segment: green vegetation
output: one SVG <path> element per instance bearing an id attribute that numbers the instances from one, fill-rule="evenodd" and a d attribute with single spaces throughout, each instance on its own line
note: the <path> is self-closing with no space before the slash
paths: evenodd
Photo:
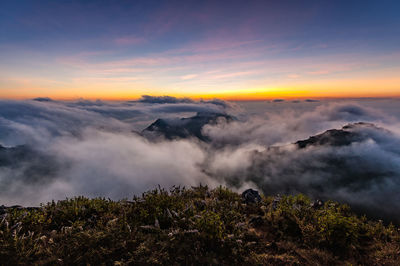
<path id="1" fill-rule="evenodd" d="M 309 198 L 303 195 L 275 197 L 263 197 L 260 203 L 244 204 L 239 194 L 222 187 L 210 191 L 207 187 L 202 186 L 189 189 L 175 187 L 169 191 L 161 189 L 150 191 L 131 201 L 115 201 L 104 199 L 89 199 L 82 197 L 49 203 L 37 209 L 9 209 L 7 213 L 0 216 L 0 264 L 9 265 L 19 264 L 104 265 L 190 264 L 217 265 L 247 264 L 252 265 L 274 264 L 297 265 L 309 264 L 326 265 L 362 264 L 373 265 L 381 264 L 392 265 L 397 264 L 400 256 L 400 232 L 395 226 L 371 221 L 353 214 L 348 206 L 332 202 L 327 202 L 318 207 L 313 207 Z"/>

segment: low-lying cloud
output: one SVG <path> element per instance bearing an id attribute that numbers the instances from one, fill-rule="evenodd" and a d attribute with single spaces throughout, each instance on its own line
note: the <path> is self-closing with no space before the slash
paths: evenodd
<path id="1" fill-rule="evenodd" d="M 169 187 L 176 185 L 194 186 L 201 183 L 212 186 L 225 185 L 239 191 L 247 187 L 255 187 L 267 194 L 288 193 L 305 193 L 315 198 L 330 199 L 348 203 L 361 213 L 400 221 L 397 215 L 400 209 L 400 154 L 399 122 L 395 114 L 387 113 L 384 108 L 368 108 L 361 102 L 325 102 L 279 103 L 282 109 L 276 112 L 270 112 L 272 103 L 258 106 L 255 113 L 251 104 L 234 104 L 218 100 L 196 101 L 185 98 L 143 96 L 141 100 L 133 102 L 112 102 L 79 100 L 74 102 L 62 102 L 50 100 L 10 101 L 0 101 L 0 144 L 5 147 L 25 147 L 30 150 L 24 153 L 16 149 L 9 153 L 21 162 L 10 164 L 0 158 L 0 204 L 12 204 L 35 205 L 55 199 L 83 195 L 92 197 L 101 196 L 117 199 L 139 194 L 158 185 Z M 146 138 L 139 133 L 157 118 L 189 117 L 198 112 L 237 114 L 238 119 L 230 121 L 224 120 L 203 127 L 202 133 L 211 140 L 206 143 L 194 138 L 152 141 Z M 349 130 L 363 137 L 347 145 L 312 145 L 301 148 L 293 143 L 333 128 L 341 129 L 344 125 L 361 121 L 373 123 L 380 127 L 357 127 Z"/>

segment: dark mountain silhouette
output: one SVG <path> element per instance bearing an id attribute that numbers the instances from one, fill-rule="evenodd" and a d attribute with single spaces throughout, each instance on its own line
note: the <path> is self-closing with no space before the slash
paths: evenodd
<path id="1" fill-rule="evenodd" d="M 36 152 L 35 152 L 29 147 L 25 145 L 21 145 L 13 147 L 8 148 L 1 145 L 0 146 L 0 167 L 12 167 L 16 166 L 20 164 L 24 161 L 28 161 L 34 159 L 36 156 Z"/>
<path id="2" fill-rule="evenodd" d="M 41 183 L 47 181 L 50 177 L 54 175 L 57 170 L 59 166 L 55 159 L 38 151 L 27 145 L 21 145 L 13 147 L 5 147 L 0 144 L 0 168 L 7 168 L 11 170 L 10 178 L 20 174 L 25 182 L 32 183 L 39 182 Z M 4 183 L 7 180 L 3 180 Z"/>
<path id="3" fill-rule="evenodd" d="M 379 134 L 375 133 L 380 133 L 385 135 L 391 133 L 383 128 L 378 127 L 371 123 L 359 122 L 346 125 L 341 129 L 334 129 L 328 130 L 323 133 L 313 136 L 312 136 L 305 140 L 300 140 L 295 143 L 299 148 L 305 148 L 309 146 L 319 146 L 323 145 L 336 146 L 344 146 L 349 145 L 355 142 L 359 142 L 367 140 L 369 137 L 375 141 L 380 142 L 381 138 Z"/>
<path id="4" fill-rule="evenodd" d="M 202 129 L 204 125 L 209 124 L 215 124 L 220 119 L 224 119 L 227 121 L 231 121 L 235 119 L 231 116 L 226 114 L 218 113 L 204 113 L 199 112 L 195 116 L 187 118 L 165 119 L 158 119 L 148 127 L 142 131 L 142 135 L 150 137 L 157 136 L 155 137 L 161 136 L 171 140 L 172 139 L 195 137 L 202 141 L 209 141 L 210 139 L 206 136 L 202 134 Z"/>

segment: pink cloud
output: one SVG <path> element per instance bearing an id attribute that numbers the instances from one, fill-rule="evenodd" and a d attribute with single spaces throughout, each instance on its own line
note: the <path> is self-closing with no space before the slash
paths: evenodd
<path id="1" fill-rule="evenodd" d="M 328 74 L 331 72 L 328 70 L 315 70 L 317 71 L 312 71 L 308 72 L 308 74 L 313 75 L 323 75 Z"/>
<path id="2" fill-rule="evenodd" d="M 300 75 L 296 74 L 290 74 L 286 76 L 291 79 L 295 79 L 301 77 Z"/>
<path id="3" fill-rule="evenodd" d="M 239 48 L 243 48 L 245 46 L 249 46 L 260 42 L 259 40 L 255 40 L 237 41 L 218 38 L 216 39 L 209 39 L 202 42 L 198 42 L 191 45 L 186 46 L 184 49 L 189 51 L 196 52 L 207 52 Z"/>
<path id="4" fill-rule="evenodd" d="M 212 77 L 213 79 L 217 79 L 232 78 L 241 76 L 245 76 L 255 74 L 257 73 L 253 71 L 243 71 L 241 72 L 237 72 L 224 74 L 218 75 Z"/>
<path id="5" fill-rule="evenodd" d="M 324 75 L 342 72 L 346 72 L 351 71 L 358 69 L 359 69 L 365 66 L 363 62 L 352 62 L 348 63 L 335 63 L 325 64 L 325 67 L 322 63 L 318 69 L 307 72 L 307 74 L 314 75 Z"/>

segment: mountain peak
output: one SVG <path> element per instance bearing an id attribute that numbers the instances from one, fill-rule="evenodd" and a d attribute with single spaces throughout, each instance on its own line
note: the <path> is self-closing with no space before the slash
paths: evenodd
<path id="1" fill-rule="evenodd" d="M 168 139 L 187 138 L 191 137 L 195 137 L 203 141 L 209 141 L 208 137 L 202 134 L 202 129 L 204 125 L 209 124 L 216 124 L 218 119 L 224 119 L 229 122 L 235 119 L 231 116 L 223 113 L 199 112 L 194 116 L 186 118 L 158 119 L 145 129 L 141 132 L 146 136 L 162 136 Z"/>
<path id="2" fill-rule="evenodd" d="M 371 131 L 388 133 L 387 131 L 371 123 L 363 122 L 359 122 L 357 123 L 351 123 L 344 126 L 340 129 L 331 129 L 324 132 L 315 136 L 311 136 L 305 140 L 300 140 L 295 143 L 299 148 L 305 148 L 309 146 L 320 146 L 324 145 L 337 146 L 346 146 L 351 144 L 355 142 L 360 142 L 370 138 L 374 139 L 374 134 L 369 134 L 365 131 Z"/>

